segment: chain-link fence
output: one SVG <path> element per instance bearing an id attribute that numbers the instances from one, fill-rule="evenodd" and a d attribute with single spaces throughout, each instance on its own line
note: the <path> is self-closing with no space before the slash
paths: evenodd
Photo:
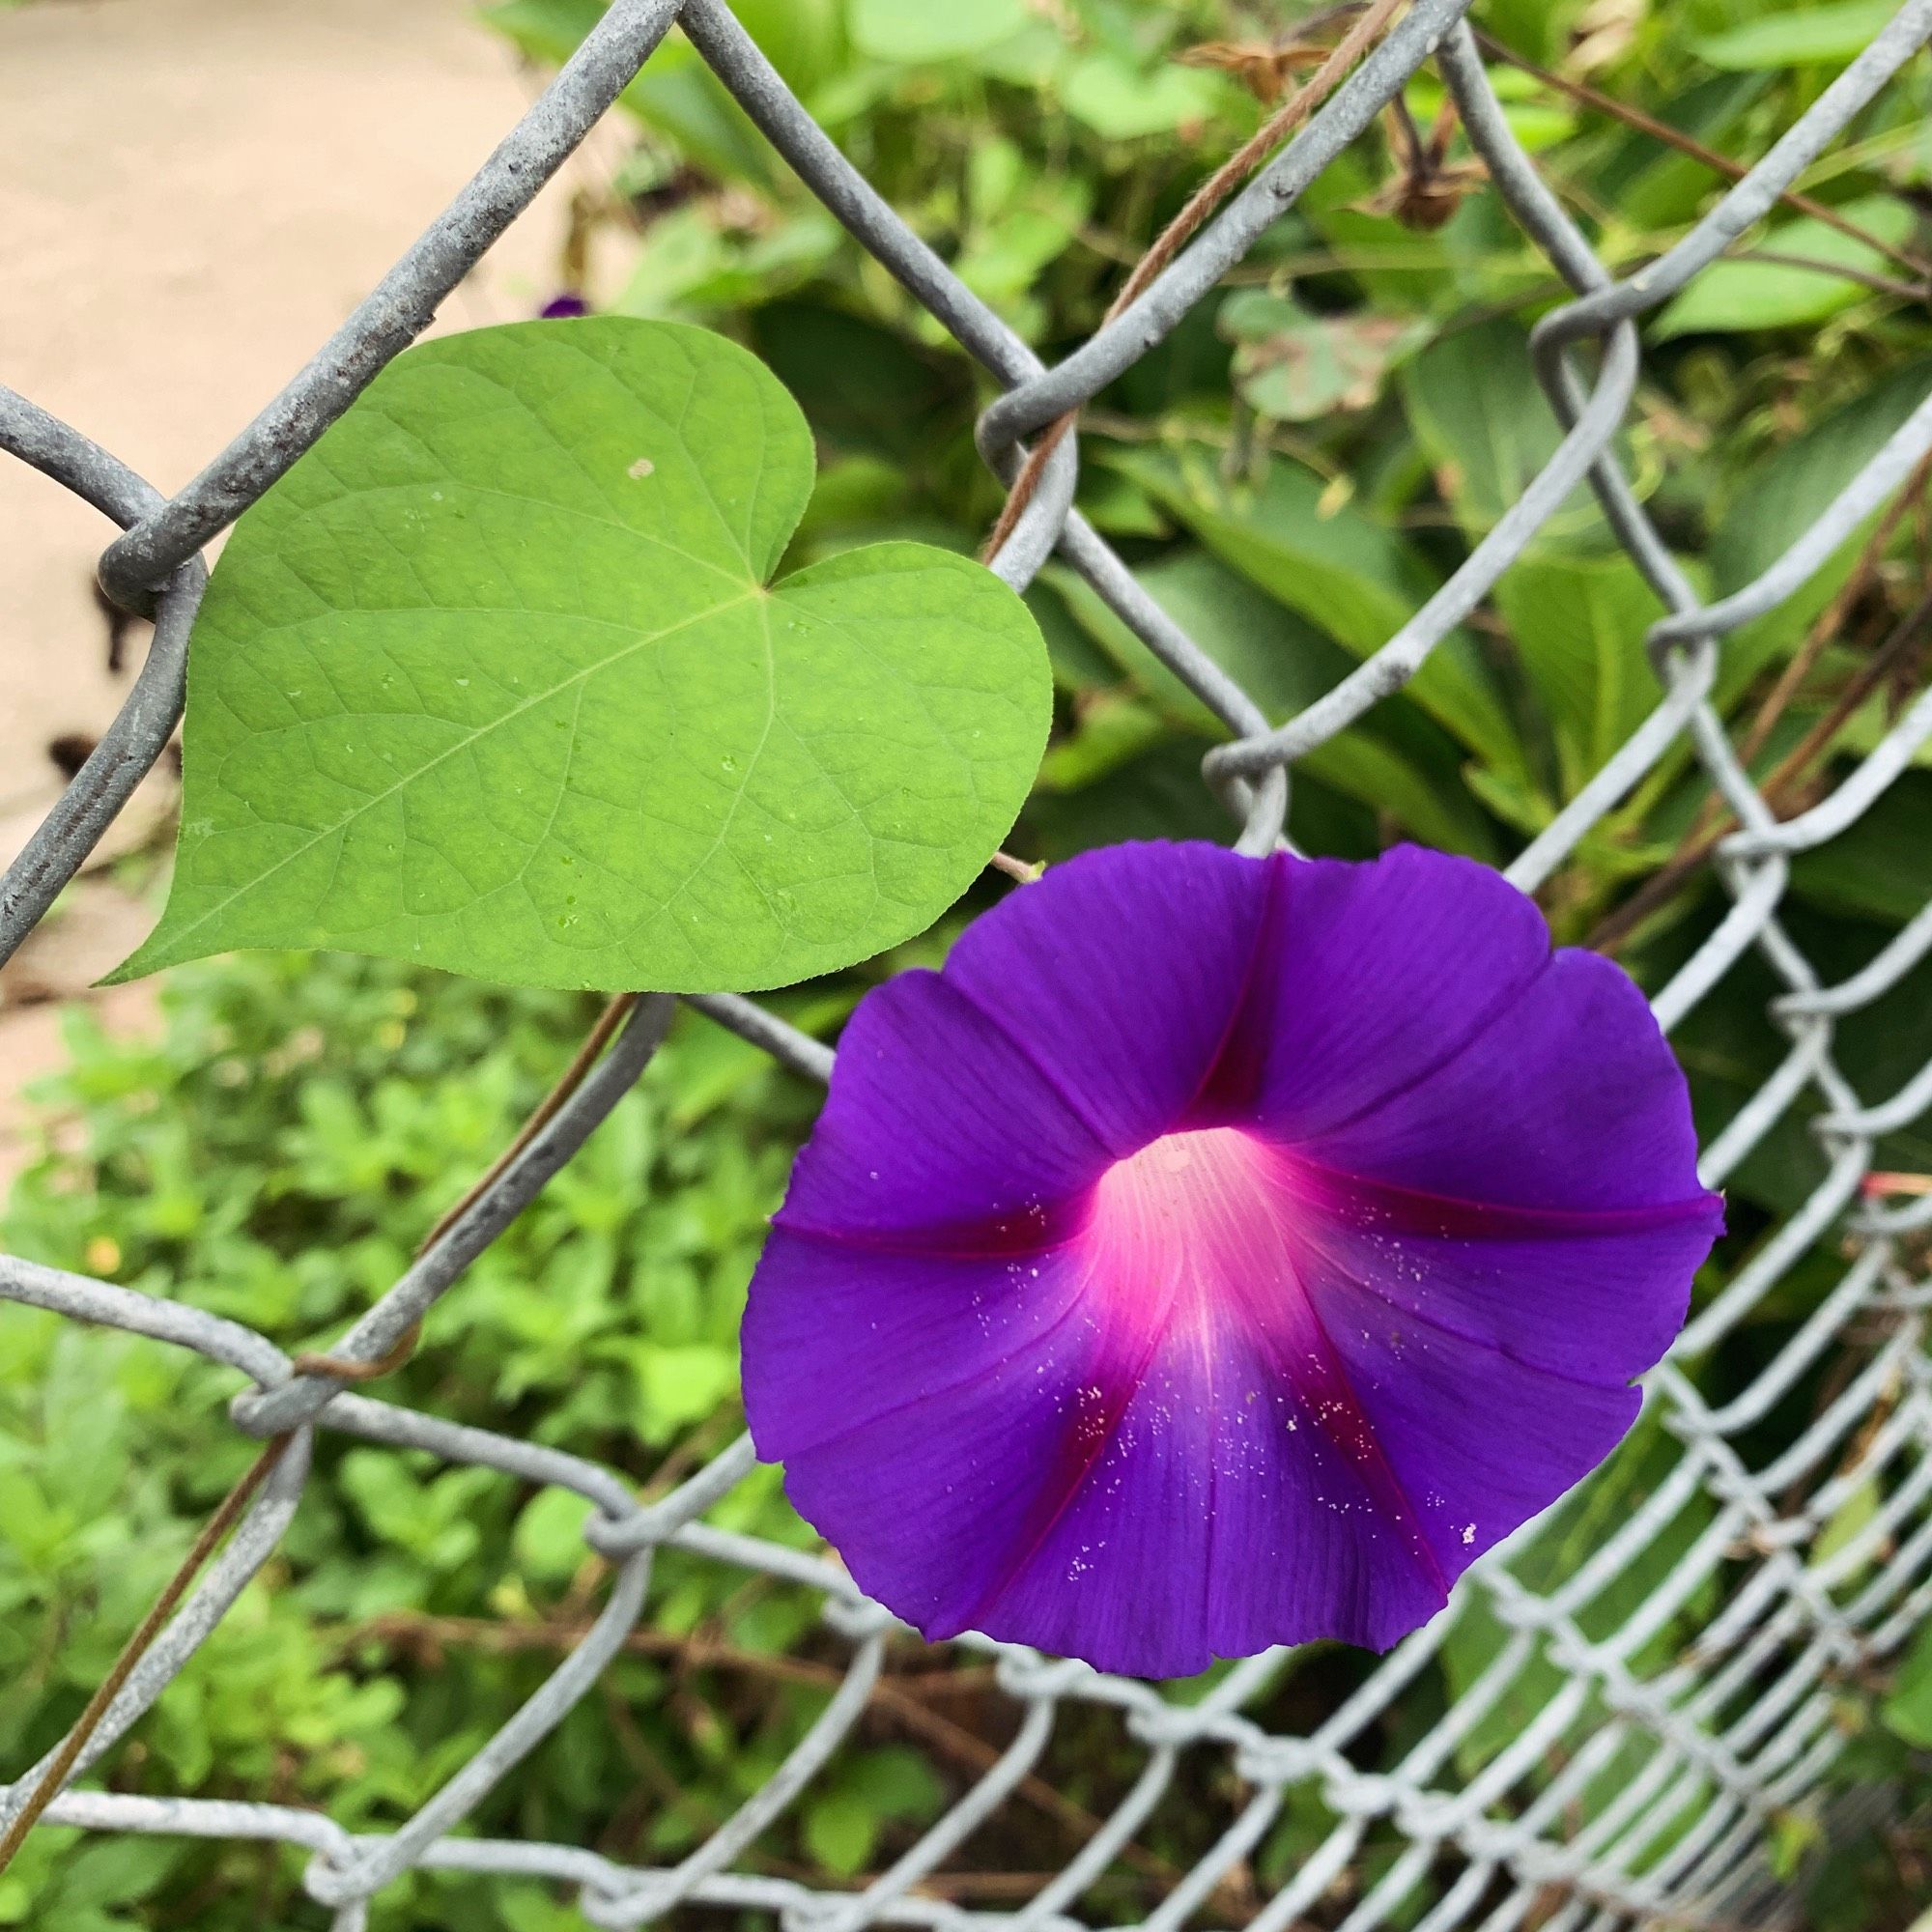
<path id="1" fill-rule="evenodd" d="M 979 425 L 984 459 L 1010 481 L 1032 439 L 1158 344 L 1425 63 L 1434 62 L 1510 213 L 1576 295 L 1534 331 L 1537 371 L 1566 429 L 1558 449 L 1444 586 L 1350 676 L 1279 728 L 1171 619 L 1073 506 L 1077 440 L 1058 441 L 994 565 L 1020 587 L 1057 552 L 1228 725 L 1207 776 L 1242 814 L 1250 850 L 1280 837 L 1293 764 L 1411 678 L 1580 485 L 1669 610 L 1647 638 L 1662 695 L 1653 712 L 1508 867 L 1520 888 L 1537 889 L 1620 800 L 1688 743 L 1739 825 L 1711 854 L 1729 909 L 1654 1001 L 1668 1031 L 1753 950 L 1783 985 L 1770 1011 L 1789 1052 L 1705 1150 L 1702 1178 L 1716 1187 L 1784 1120 L 1804 1109 L 1828 1157 L 1825 1179 L 1700 1311 L 1648 1386 L 1673 1459 L 1640 1504 L 1547 1590 L 1517 1575 L 1534 1525 L 1469 1574 L 1450 1610 L 1393 1652 L 1321 1721 L 1284 1736 L 1249 1715 L 1283 1666 L 1279 1651 L 1240 1663 L 1197 1703 L 1018 1648 L 980 1643 L 1020 1721 L 997 1762 L 862 1892 L 741 1871 L 745 1853 L 832 1759 L 867 1706 L 894 1624 L 831 1561 L 710 1526 L 704 1516 L 752 1467 L 746 1440 L 648 1506 L 616 1474 L 579 1458 L 365 1397 L 234 1321 L 92 1279 L 0 1257 L 0 1296 L 191 1349 L 244 1377 L 234 1426 L 288 1444 L 217 1559 L 115 1695 L 73 1775 L 104 1760 L 261 1570 L 298 1509 L 317 1428 L 578 1492 L 593 1506 L 585 1540 L 611 1566 L 606 1607 L 540 1690 L 398 1831 L 357 1837 L 303 1808 L 68 1790 L 48 1816 L 98 1830 L 277 1841 L 311 1852 L 304 1885 L 352 1932 L 378 1892 L 412 1867 L 542 1877 L 572 1888 L 589 1923 L 639 1926 L 690 1903 L 775 1914 L 792 1928 L 959 1927 L 982 1918 L 923 1888 L 1029 1776 L 1071 1706 L 1100 1707 L 1144 1754 L 1144 1770 L 1083 1850 L 1002 1923 L 1077 1928 L 1083 1901 L 1163 1802 L 1231 1769 L 1245 1794 L 1225 1832 L 1146 1921 L 1161 1932 L 1193 1918 L 1300 1794 L 1316 1793 L 1333 1828 L 1251 1923 L 1280 1932 L 1319 1904 L 1372 1842 L 1398 1849 L 1345 1921 L 1357 1932 L 1396 1915 L 1423 1929 L 1720 1921 L 1739 1905 L 1774 1817 L 1819 1787 L 1842 1742 L 1832 1701 L 1842 1675 L 1892 1651 L 1932 1605 L 1932 1379 L 1913 1242 L 1932 1222 L 1932 1196 L 1888 1208 L 1862 1198 L 1875 1144 L 1932 1105 L 1932 1066 L 1900 1066 L 1890 1094 L 1859 1094 L 1833 1063 L 1834 1029 L 1932 954 L 1932 904 L 1850 978 L 1824 984 L 1779 918 L 1794 859 L 1853 827 L 1932 738 L 1932 691 L 1919 695 L 1829 795 L 1780 823 L 1752 782 L 1711 698 L 1728 636 L 1788 598 L 1898 493 L 1932 449 L 1929 398 L 1772 567 L 1737 594 L 1704 605 L 1648 519 L 1614 448 L 1639 376 L 1638 325 L 1764 216 L 1932 34 L 1932 0 L 1912 0 L 1676 246 L 1622 281 L 1601 264 L 1510 131 L 1459 0 L 1415 0 L 1314 117 L 1112 322 L 1049 369 L 888 208 L 790 93 L 722 0 L 620 0 L 467 187 L 276 400 L 172 499 L 27 400 L 0 389 L 0 443 L 125 526 L 99 565 L 108 592 L 156 620 L 151 651 L 123 711 L 0 888 L 0 958 L 37 923 L 165 747 L 182 708 L 187 638 L 206 575 L 196 553 L 278 478 L 401 348 L 576 147 L 674 24 L 829 209 L 1005 388 Z M 462 1822 L 592 1687 L 638 1623 L 661 1547 L 812 1589 L 849 1657 L 839 1688 L 781 1766 L 702 1846 L 668 1869 L 632 1869 L 576 1846 L 462 1836 Z M 666 1033 L 673 1002 L 650 994 L 569 1101 L 340 1342 L 334 1360 L 372 1364 L 390 1354 L 626 1093 Z M 1749 1317 L 1804 1259 L 1842 1233 L 1843 1270 L 1744 1392 L 1710 1402 L 1682 1369 Z M 1383 1771 L 1359 1770 L 1362 1742 L 1401 1709 L 1472 1594 L 1506 1634 L 1492 1664 Z M 823 1079 L 833 1056 L 746 999 L 695 1003 L 804 1075 Z M 1849 1365 L 1831 1397 L 1765 1452 L 1758 1425 L 1838 1350 Z M 1604 1634 L 1601 1608 L 1696 1503 L 1699 1526 Z M 1658 1659 L 1652 1639 L 1694 1600 L 1706 1619 L 1696 1643 Z M 0 1790 L 0 1827 L 24 1804 L 52 1757 Z M 1820 1536 L 1862 1485 L 1879 1500 L 1825 1548 Z"/>

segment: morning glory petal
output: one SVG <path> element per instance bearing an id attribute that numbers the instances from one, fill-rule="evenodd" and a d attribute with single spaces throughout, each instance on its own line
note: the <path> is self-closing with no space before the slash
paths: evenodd
<path id="1" fill-rule="evenodd" d="M 828 1101 L 753 1281 L 744 1335 L 747 1411 L 759 1454 L 785 1463 L 788 1492 L 872 1595 L 936 1640 L 973 1630 L 1146 1676 L 1178 1675 L 1273 1644 L 1331 1636 L 1380 1649 L 1435 1614 L 1467 1563 L 1561 1494 L 1614 1447 L 1638 1412 L 1634 1383 L 1682 1324 L 1691 1276 L 1721 1226 L 1721 1203 L 1700 1188 L 1684 1082 L 1638 991 L 1606 961 L 1551 950 L 1535 907 L 1483 867 L 1407 848 L 1362 866 L 1149 843 L 1091 854 L 1016 892 L 965 934 L 941 973 L 906 975 L 867 996 L 841 1042 Z"/>

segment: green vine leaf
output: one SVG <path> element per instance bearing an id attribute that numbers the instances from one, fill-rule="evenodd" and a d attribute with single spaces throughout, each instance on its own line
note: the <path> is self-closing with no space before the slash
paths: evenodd
<path id="1" fill-rule="evenodd" d="M 753 989 L 848 965 L 921 931 L 968 886 L 1011 825 L 1037 770 L 1049 725 L 1050 675 L 1043 641 L 1020 599 L 977 562 L 904 541 L 853 550 L 767 584 L 812 485 L 813 444 L 798 407 L 760 362 L 725 339 L 684 325 L 602 318 L 520 324 L 440 339 L 409 350 L 239 523 L 215 571 L 191 642 L 182 830 L 173 890 L 158 927 L 116 979 L 235 947 L 324 946 L 426 963 L 498 981 L 578 988 Z"/>

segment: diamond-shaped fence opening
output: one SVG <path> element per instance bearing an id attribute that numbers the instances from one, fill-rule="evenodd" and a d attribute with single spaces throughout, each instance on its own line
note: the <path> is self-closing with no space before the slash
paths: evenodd
<path id="1" fill-rule="evenodd" d="M 1207 777 L 1243 816 L 1247 850 L 1280 838 L 1293 765 L 1408 680 L 1580 486 L 1668 610 L 1646 639 L 1662 692 L 1654 710 L 1507 868 L 1517 886 L 1539 888 L 1630 790 L 1670 759 L 1697 759 L 1738 824 L 1710 854 L 1730 907 L 1655 997 L 1669 1031 L 1733 972 L 1764 974 L 1784 1058 L 1704 1150 L 1713 1186 L 1790 1120 L 1804 1122 L 1825 1155 L 1817 1188 L 1704 1306 L 1649 1383 L 1645 1420 L 1621 1456 L 1645 1460 L 1610 1520 L 1563 1505 L 1473 1569 L 1444 1614 L 1322 1702 L 1282 1695 L 1298 1659 L 1279 1651 L 1238 1664 L 1196 1702 L 1023 1649 L 968 1639 L 1014 1708 L 1010 1741 L 930 1827 L 861 1892 L 745 1871 L 746 1850 L 836 1762 L 877 1681 L 893 1623 L 831 1561 L 708 1524 L 705 1516 L 753 1466 L 742 1439 L 668 1495 L 642 1505 L 626 1480 L 577 1457 L 363 1396 L 234 1321 L 99 1281 L 0 1257 L 0 1297 L 165 1341 L 238 1371 L 235 1427 L 287 1444 L 225 1548 L 115 1696 L 71 1776 L 101 1763 L 215 1627 L 295 1518 L 318 1428 L 582 1494 L 592 1506 L 585 1539 L 612 1567 L 602 1613 L 533 1695 L 400 1830 L 355 1836 L 315 1812 L 269 1803 L 173 1800 L 68 1788 L 48 1816 L 94 1830 L 276 1841 L 310 1852 L 305 1889 L 353 1932 L 382 1889 L 414 1867 L 554 1879 L 596 1926 L 641 1926 L 690 1903 L 772 1915 L 793 1928 L 1087 1924 L 1092 1891 L 1163 1805 L 1193 1790 L 1234 1791 L 1222 1826 L 1145 1921 L 1158 1930 L 1217 1919 L 1221 1885 L 1290 1811 L 1313 1821 L 1312 1849 L 1248 1922 L 1283 1932 L 1357 1874 L 1348 1932 L 1395 1918 L 1420 1928 L 1709 1923 L 1750 1906 L 1771 1821 L 1819 1788 L 1840 1746 L 1833 1687 L 1896 1648 L 1932 1605 L 1932 1381 L 1917 1257 L 1932 1200 L 1875 1207 L 1861 1193 L 1877 1143 L 1932 1106 L 1932 1065 L 1893 1066 L 1882 1092 L 1859 1092 L 1833 1060 L 1838 1022 L 1879 1001 L 1932 951 L 1931 904 L 1851 976 L 1826 984 L 1780 918 L 1793 865 L 1857 825 L 1932 736 L 1932 692 L 1921 693 L 1827 796 L 1781 822 L 1753 784 L 1711 696 L 1730 635 L 1782 603 L 1897 494 L 1932 448 L 1929 397 L 1772 567 L 1734 594 L 1705 605 L 1653 527 L 1615 448 L 1639 376 L 1638 326 L 1761 218 L 1932 35 L 1932 0 L 1911 0 L 1679 243 L 1623 281 L 1604 268 L 1514 138 L 1458 0 L 1416 0 L 1320 110 L 1121 314 L 1049 370 L 884 203 L 792 96 L 722 0 L 619 0 L 467 187 L 281 394 L 173 499 L 24 398 L 0 389 L 0 443 L 125 526 L 99 565 L 111 595 L 156 617 L 153 647 L 124 710 L 0 887 L 0 957 L 38 923 L 164 748 L 181 712 L 187 636 L 206 575 L 196 553 L 268 488 L 415 333 L 676 25 L 822 202 L 1004 387 L 979 426 L 985 460 L 1010 481 L 1031 439 L 1159 343 L 1425 63 L 1434 63 L 1512 216 L 1575 293 L 1534 331 L 1536 370 L 1566 430 L 1559 447 L 1445 584 L 1364 663 L 1279 728 L 1174 622 L 1072 505 L 1077 440 L 1058 444 L 994 566 L 1019 587 L 1056 552 L 1227 724 Z M 572 1845 L 464 1836 L 464 1819 L 571 1711 L 627 1641 L 665 1551 L 813 1592 L 845 1657 L 842 1681 L 787 1758 L 726 1823 L 674 1866 L 636 1869 Z M 371 1363 L 391 1352 L 632 1086 L 667 1031 L 673 1001 L 648 994 L 572 1099 L 340 1342 L 335 1360 Z M 1099 1728 L 1135 1748 L 1140 1772 L 1051 1882 L 981 1915 L 924 1887 L 1066 1736 Z M 1747 1385 L 1713 1394 L 1688 1369 L 1754 1313 L 1803 1259 L 1837 1254 L 1836 1277 Z M 832 1055 L 745 999 L 696 1003 L 797 1071 L 822 1080 Z M 1487 1662 L 1437 1711 L 1417 1689 L 1460 1621 L 1492 1625 Z M 1794 1423 L 1783 1399 L 1829 1364 L 1828 1396 Z M 45 1765 L 0 1788 L 0 1828 L 25 1804 Z"/>

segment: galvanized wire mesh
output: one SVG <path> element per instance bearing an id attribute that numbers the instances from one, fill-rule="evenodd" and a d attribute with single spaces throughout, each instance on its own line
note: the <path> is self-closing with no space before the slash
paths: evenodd
<path id="1" fill-rule="evenodd" d="M 1279 1652 L 1238 1665 L 1199 1703 L 1014 1647 L 981 1643 L 1021 1720 L 999 1760 L 862 1893 L 740 1871 L 742 1855 L 831 1759 L 866 1707 L 893 1623 L 829 1561 L 707 1525 L 704 1515 L 752 1466 L 747 1441 L 647 1507 L 615 1473 L 576 1457 L 355 1394 L 237 1322 L 96 1280 L 0 1257 L 0 1297 L 159 1339 L 234 1368 L 249 1384 L 231 1406 L 238 1430 L 293 1441 L 230 1544 L 115 1699 L 75 1774 L 101 1762 L 190 1657 L 273 1550 L 299 1504 L 317 1428 L 576 1492 L 593 1505 L 585 1540 L 612 1565 L 607 1605 L 577 1647 L 497 1734 L 398 1831 L 355 1837 L 314 1811 L 69 1789 L 50 1816 L 101 1830 L 270 1840 L 310 1851 L 305 1889 L 354 1932 L 382 1889 L 412 1867 L 547 1877 L 572 1888 L 589 1923 L 639 1926 L 690 1902 L 768 1912 L 800 1932 L 897 1924 L 959 1929 L 983 1918 L 920 1888 L 1016 1791 L 1070 1705 L 1107 1707 L 1146 1756 L 1139 1779 L 1065 1869 L 1001 1922 L 1061 1929 L 1146 1821 L 1209 1759 L 1247 1792 L 1221 1837 L 1146 1921 L 1161 1932 L 1191 1919 L 1304 1786 L 1319 1793 L 1333 1829 L 1253 1923 L 1279 1932 L 1313 1908 L 1375 1837 L 1402 1848 L 1345 1921 L 1361 1932 L 1398 1912 L 1424 1929 L 1700 1921 L 1721 1914 L 1758 1857 L 1769 1819 L 1817 1788 L 1842 1742 L 1831 1709 L 1835 1679 L 1893 1650 L 1932 1605 L 1932 1378 L 1912 1241 L 1932 1223 L 1932 1198 L 1896 1209 L 1861 1204 L 1875 1143 L 1932 1106 L 1932 1064 L 1869 1099 L 1834 1065 L 1834 1029 L 1932 953 L 1932 904 L 1848 980 L 1824 985 L 1779 919 L 1793 859 L 1850 828 L 1932 738 L 1932 691 L 1921 695 L 1828 797 L 1779 823 L 1747 774 L 1710 696 L 1728 636 L 1788 598 L 1932 453 L 1930 397 L 1772 569 L 1732 596 L 1705 606 L 1653 528 L 1612 447 L 1639 376 L 1638 324 L 1747 232 L 1932 34 L 1932 0 L 1911 0 L 1756 165 L 1668 252 L 1621 282 L 1603 267 L 1512 136 L 1463 17 L 1470 0 L 1419 0 L 1299 133 L 1123 313 L 1050 370 L 963 286 L 835 149 L 720 0 L 620 0 L 467 187 L 274 402 L 173 499 L 65 424 L 0 389 L 0 443 L 124 526 L 99 569 L 114 597 L 156 615 L 155 643 L 122 714 L 0 887 L 0 958 L 37 923 L 163 749 L 182 709 L 186 639 L 206 576 L 196 552 L 270 486 L 402 347 L 579 143 L 674 22 L 826 206 L 1004 386 L 979 427 L 985 461 L 1010 480 L 1027 438 L 1094 394 L 1163 338 L 1426 61 L 1434 60 L 1513 216 L 1576 293 L 1534 332 L 1537 371 L 1567 431 L 1556 452 L 1442 588 L 1355 671 L 1279 728 L 1158 607 L 1073 505 L 1076 441 L 1059 445 L 995 568 L 1021 587 L 1057 551 L 1228 725 L 1207 774 L 1243 816 L 1250 850 L 1280 837 L 1293 763 L 1403 686 L 1580 484 L 1669 610 L 1647 638 L 1662 695 L 1653 712 L 1507 870 L 1520 888 L 1540 886 L 1613 806 L 1687 741 L 1740 825 L 1713 854 L 1730 909 L 1654 1002 L 1669 1030 L 1754 949 L 1783 984 L 1770 1016 L 1790 1042 L 1780 1066 L 1705 1150 L 1703 1179 L 1716 1186 L 1786 1117 L 1804 1106 L 1830 1160 L 1823 1182 L 1695 1318 L 1647 1391 L 1676 1447 L 1669 1472 L 1581 1565 L 1540 1593 L 1511 1570 L 1533 1525 L 1463 1580 L 1509 1634 L 1489 1669 L 1384 1772 L 1353 1761 L 1439 1648 L 1456 1607 L 1396 1650 L 1317 1727 L 1281 1736 L 1248 1716 L 1282 1665 Z M 569 1845 L 461 1836 L 463 1820 L 595 1683 L 646 1606 L 655 1553 L 665 1546 L 822 1592 L 826 1621 L 850 1647 L 844 1682 L 780 1770 L 700 1848 L 668 1869 L 631 1869 Z M 339 1358 L 381 1360 L 572 1154 L 639 1075 L 668 1028 L 673 1002 L 652 994 L 576 1094 L 512 1165 L 340 1341 Z M 1713 1407 L 1680 1367 L 1742 1322 L 1803 1258 L 1842 1231 L 1844 1272 L 1746 1391 Z M 1884 1338 L 1810 1422 L 1753 1465 L 1741 1443 L 1795 1385 L 1876 1316 Z M 1676 1560 L 1605 1636 L 1589 1613 L 1695 1499 L 1714 1508 Z M 744 999 L 695 1002 L 807 1076 L 825 1077 L 832 1055 Z M 1716 1605 L 1690 1650 L 1654 1662 L 1645 1646 L 1693 1598 Z M 1547 1686 L 1535 1715 L 1473 1754 L 1480 1726 L 1532 1682 Z M 1820 1555 L 1819 1533 L 1862 1484 L 1883 1497 L 1853 1535 Z M 0 1791 L 1 1825 L 36 1784 L 33 1769 Z M 1577 1800 L 1615 1766 L 1625 1782 L 1608 1803 Z"/>

